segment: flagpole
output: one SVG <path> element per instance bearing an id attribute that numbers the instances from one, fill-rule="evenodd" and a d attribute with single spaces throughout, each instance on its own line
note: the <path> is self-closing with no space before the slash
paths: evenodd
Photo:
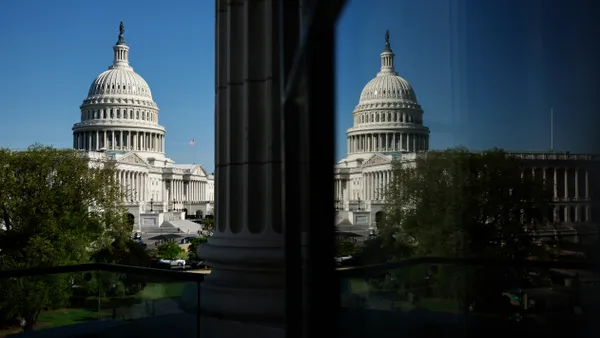
<path id="1" fill-rule="evenodd" d="M 197 154 L 197 149 L 195 147 L 195 139 L 192 139 L 192 140 L 188 142 L 190 146 L 194 147 L 193 158 L 193 164 L 196 164 Z"/>

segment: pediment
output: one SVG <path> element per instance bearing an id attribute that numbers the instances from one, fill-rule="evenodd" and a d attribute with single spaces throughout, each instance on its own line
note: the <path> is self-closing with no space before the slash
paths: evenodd
<path id="1" fill-rule="evenodd" d="M 197 165 L 192 168 L 191 172 L 193 175 L 206 176 L 207 176 L 207 174 L 203 167 L 199 165 Z"/>
<path id="2" fill-rule="evenodd" d="M 118 160 L 119 163 L 138 164 L 147 165 L 147 162 L 142 159 L 141 157 L 134 153 L 132 153 L 130 154 L 125 156 L 119 159 Z"/>
<path id="3" fill-rule="evenodd" d="M 388 158 L 384 156 L 377 154 L 375 154 L 365 162 L 363 163 L 363 167 L 380 165 L 389 164 L 391 164 L 392 161 Z"/>

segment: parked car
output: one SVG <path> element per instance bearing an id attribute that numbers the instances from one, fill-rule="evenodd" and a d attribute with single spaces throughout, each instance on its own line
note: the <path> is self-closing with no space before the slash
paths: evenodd
<path id="1" fill-rule="evenodd" d="M 186 265 L 186 261 L 182 259 L 169 260 L 167 259 L 160 259 L 159 262 L 159 264 L 167 264 L 171 266 L 184 266 Z"/>

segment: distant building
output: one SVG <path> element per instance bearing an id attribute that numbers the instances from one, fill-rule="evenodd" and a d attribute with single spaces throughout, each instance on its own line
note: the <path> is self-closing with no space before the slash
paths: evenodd
<path id="1" fill-rule="evenodd" d="M 353 127 L 347 130 L 347 156 L 334 166 L 334 183 L 336 216 L 336 224 L 340 230 L 350 231 L 365 235 L 372 229 L 383 216 L 384 198 L 383 191 L 392 178 L 392 161 L 403 161 L 409 165 L 415 161 L 419 153 L 423 153 L 429 150 L 429 129 L 423 123 L 423 110 L 418 101 L 414 90 L 408 82 L 399 76 L 394 67 L 394 55 L 389 42 L 389 36 L 386 36 L 386 43 L 381 56 L 381 69 L 375 78 L 368 82 L 362 91 L 359 102 L 353 113 L 354 119 Z M 554 212 L 549 218 L 554 220 L 554 225 L 564 230 L 588 227 L 595 232 L 596 227 L 592 225 L 592 202 L 590 168 L 598 161 L 595 156 L 582 154 L 550 153 L 514 153 L 515 156 L 522 158 L 531 164 L 532 172 L 546 177 L 554 182 Z"/>
<path id="2" fill-rule="evenodd" d="M 124 194 L 124 203 L 134 221 L 136 231 L 144 227 L 155 228 L 165 221 L 180 219 L 182 212 L 190 215 L 204 216 L 212 213 L 214 202 L 214 178 L 201 164 L 176 164 L 166 156 L 165 138 L 167 130 L 159 124 L 159 108 L 153 100 L 150 88 L 144 79 L 133 70 L 129 63 L 129 48 L 124 40 L 124 30 L 122 25 L 117 44 L 113 47 L 114 60 L 112 65 L 95 79 L 89 89 L 88 95 L 81 106 L 81 121 L 73 125 L 73 148 L 87 152 L 91 164 L 115 161 L 118 175 Z"/>

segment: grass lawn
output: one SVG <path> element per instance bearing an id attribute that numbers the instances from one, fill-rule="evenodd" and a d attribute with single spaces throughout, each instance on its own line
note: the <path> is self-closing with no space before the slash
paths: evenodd
<path id="1" fill-rule="evenodd" d="M 180 296 L 184 288 L 187 283 L 183 282 L 172 283 L 171 281 L 166 283 L 150 283 L 140 292 L 131 296 L 100 300 L 101 311 L 99 316 L 97 308 L 93 306 L 97 303 L 97 298 L 93 297 L 88 298 L 87 304 L 88 308 L 78 308 L 51 310 L 40 313 L 36 327 L 38 329 L 68 325 L 105 318 L 110 318 L 112 315 L 112 307 L 127 308 L 142 301 L 149 300 L 156 300 L 166 298 L 176 298 Z"/>
<path id="2" fill-rule="evenodd" d="M 353 279 L 349 279 L 349 285 L 350 289 L 349 291 L 354 294 L 358 294 L 362 296 L 367 296 L 371 288 L 366 280 L 357 278 L 351 278 Z"/>
<path id="3" fill-rule="evenodd" d="M 98 319 L 98 312 L 90 309 L 60 309 L 56 310 L 52 310 L 40 313 L 36 325 L 36 329 L 41 329 L 51 327 L 55 327 L 75 324 L 83 322 L 93 321 Z M 104 311 L 99 314 L 105 318 L 108 313 Z"/>
<path id="4" fill-rule="evenodd" d="M 183 282 L 172 282 L 168 283 L 149 283 L 142 291 L 132 297 L 138 298 L 144 300 L 153 300 L 165 298 L 171 298 L 178 297 L 182 294 L 184 287 L 189 283 Z"/>
<path id="5" fill-rule="evenodd" d="M 418 301 L 415 305 L 416 308 L 426 309 L 431 311 L 446 312 L 451 312 L 455 313 L 459 312 L 459 305 L 457 301 L 453 299 L 431 298 L 427 298 Z"/>

